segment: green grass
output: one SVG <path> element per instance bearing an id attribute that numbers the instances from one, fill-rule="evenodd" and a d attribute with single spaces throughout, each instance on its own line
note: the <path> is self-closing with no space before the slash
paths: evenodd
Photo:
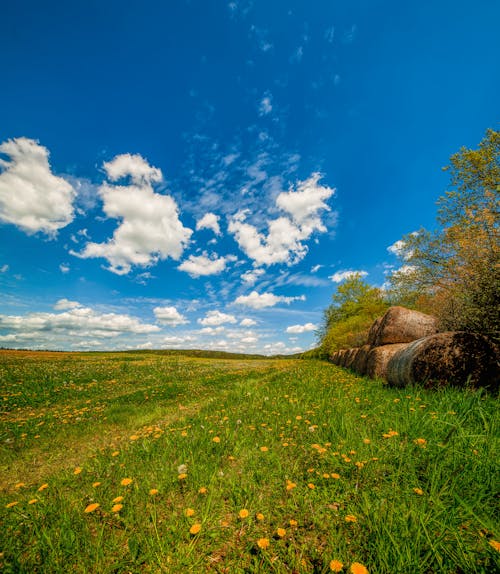
<path id="1" fill-rule="evenodd" d="M 457 390 L 387 389 L 382 383 L 360 378 L 338 367 L 317 361 L 211 358 L 145 353 L 74 354 L 1 352 L 0 357 L 1 394 L 0 433 L 0 571 L 5 572 L 48 573 L 229 572 L 327 573 L 332 560 L 342 561 L 346 573 L 354 562 L 363 564 L 371 574 L 490 573 L 500 568 L 500 552 L 491 544 L 498 540 L 498 400 L 483 393 Z M 194 524 L 202 525 L 197 535 L 189 532 Z M 258 547 L 263 538 L 270 542 L 266 549 Z M 84 512 L 92 504 L 99 504 L 93 512 Z"/>

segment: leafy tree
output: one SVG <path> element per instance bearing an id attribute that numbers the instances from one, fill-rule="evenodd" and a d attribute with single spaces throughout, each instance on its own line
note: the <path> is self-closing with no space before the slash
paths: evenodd
<path id="1" fill-rule="evenodd" d="M 403 238 L 401 255 L 405 265 L 390 278 L 394 291 L 416 301 L 424 301 L 428 311 L 432 312 L 441 320 L 442 328 L 452 330 L 463 330 L 485 333 L 498 339 L 500 319 L 500 246 L 499 219 L 500 165 L 500 133 L 489 129 L 476 150 L 463 148 L 450 158 L 451 164 L 444 169 L 450 173 L 452 189 L 438 200 L 438 222 L 441 226 L 437 231 L 431 232 L 424 229 Z"/>
<path id="2" fill-rule="evenodd" d="M 356 274 L 338 286 L 336 293 L 332 297 L 333 303 L 325 310 L 323 325 L 318 334 L 321 342 L 322 353 L 326 356 L 339 349 L 360 346 L 366 343 L 369 329 L 374 320 L 385 312 L 389 305 L 385 300 L 383 291 L 364 282 L 360 275 Z"/>

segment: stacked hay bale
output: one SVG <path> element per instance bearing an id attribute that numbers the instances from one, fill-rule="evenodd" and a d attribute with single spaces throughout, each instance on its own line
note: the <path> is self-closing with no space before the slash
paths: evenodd
<path id="1" fill-rule="evenodd" d="M 386 379 L 390 385 L 401 387 L 419 382 L 430 388 L 451 384 L 459 386 L 486 387 L 492 390 L 498 390 L 500 382 L 499 350 L 497 345 L 481 335 L 461 332 L 439 333 L 437 320 L 433 316 L 396 306 L 388 309 L 386 313 L 374 322 L 368 334 L 368 344 L 359 348 L 335 351 L 330 358 L 333 363 L 351 369 L 357 373 L 372 378 Z"/>

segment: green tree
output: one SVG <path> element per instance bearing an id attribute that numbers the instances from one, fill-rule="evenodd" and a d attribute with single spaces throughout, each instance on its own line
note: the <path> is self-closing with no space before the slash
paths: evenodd
<path id="1" fill-rule="evenodd" d="M 402 268 L 390 277 L 394 293 L 402 293 L 416 301 L 419 297 L 427 302 L 427 310 L 433 312 L 440 320 L 443 329 L 479 332 L 498 338 L 500 319 L 500 236 L 499 228 L 500 166 L 500 133 L 489 129 L 477 149 L 463 148 L 450 158 L 450 165 L 443 169 L 450 173 L 452 187 L 438 202 L 438 231 L 432 232 L 422 229 L 403 238 L 402 258 L 405 262 Z"/>
<path id="2" fill-rule="evenodd" d="M 336 292 L 332 297 L 332 304 L 325 310 L 323 324 L 318 334 L 321 344 L 322 354 L 327 355 L 339 349 L 360 346 L 366 343 L 369 329 L 374 320 L 383 314 L 388 307 L 383 291 L 364 282 L 360 275 L 356 274 L 338 286 Z"/>

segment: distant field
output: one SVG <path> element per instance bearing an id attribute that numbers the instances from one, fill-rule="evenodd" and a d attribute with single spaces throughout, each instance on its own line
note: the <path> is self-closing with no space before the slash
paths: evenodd
<path id="1" fill-rule="evenodd" d="M 0 571 L 8 573 L 140 573 L 144 572 L 285 573 L 323 573 L 335 571 L 372 574 L 493 573 L 500 569 L 500 534 L 498 530 L 499 454 L 498 399 L 483 393 L 449 389 L 433 393 L 416 388 L 395 390 L 319 361 L 235 357 L 209 358 L 157 353 L 48 353 L 0 351 Z"/>

